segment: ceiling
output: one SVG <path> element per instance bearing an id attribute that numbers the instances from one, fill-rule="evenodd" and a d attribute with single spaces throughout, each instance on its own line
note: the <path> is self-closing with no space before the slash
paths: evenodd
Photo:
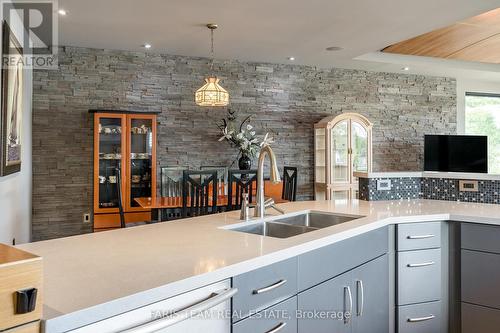
<path id="1" fill-rule="evenodd" d="M 261 0 L 246 1 L 224 0 L 59 0 L 59 6 L 68 11 L 68 15 L 59 17 L 60 44 L 65 45 L 112 49 L 144 51 L 143 44 L 147 42 L 154 45 L 148 52 L 195 56 L 209 56 L 209 32 L 205 24 L 211 22 L 219 23 L 219 28 L 215 33 L 215 50 L 217 58 L 276 63 L 292 63 L 286 58 L 292 56 L 296 59 L 293 63 L 323 67 L 336 67 L 391 71 L 400 71 L 403 60 L 394 61 L 393 55 L 386 56 L 377 52 L 387 46 L 485 12 L 500 6 L 500 0 L 428 0 L 412 1 L 390 0 L 316 0 L 302 1 L 280 0 L 265 1 Z M 343 50 L 334 52 L 326 51 L 328 46 L 341 46 Z"/>
<path id="2" fill-rule="evenodd" d="M 475 16 L 455 23 L 449 26 L 435 30 L 390 46 L 384 49 L 383 52 L 412 55 L 433 57 L 490 63 L 500 64 L 500 8 Z"/>

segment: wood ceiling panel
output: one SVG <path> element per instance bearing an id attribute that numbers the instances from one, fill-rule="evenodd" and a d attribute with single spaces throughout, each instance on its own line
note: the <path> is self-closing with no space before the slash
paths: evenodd
<path id="1" fill-rule="evenodd" d="M 470 18 L 456 23 L 450 26 L 433 31 L 390 46 L 384 49 L 383 52 L 411 55 L 456 59 L 461 60 L 498 63 L 499 46 L 496 45 L 499 43 L 500 25 L 500 8 Z"/>
<path id="2" fill-rule="evenodd" d="M 500 63 L 500 34 L 491 37 L 477 43 L 469 46 L 447 57 L 447 58 L 460 60 L 481 62 L 488 63 Z"/>
<path id="3" fill-rule="evenodd" d="M 383 50 L 384 52 L 422 56 L 439 57 L 446 57 L 472 44 L 496 34 L 500 32 L 500 28 L 490 27 L 481 27 L 474 25 L 458 23 L 451 26 L 433 31 L 394 45 L 388 47 Z"/>
<path id="4" fill-rule="evenodd" d="M 500 8 L 498 8 L 487 12 L 473 17 L 462 21 L 460 22 L 462 23 L 481 26 L 495 26 L 500 27 Z"/>

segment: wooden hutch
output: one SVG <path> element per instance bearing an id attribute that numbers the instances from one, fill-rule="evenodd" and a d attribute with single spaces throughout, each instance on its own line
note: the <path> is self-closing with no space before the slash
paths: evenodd
<path id="1" fill-rule="evenodd" d="M 156 195 L 156 175 L 157 113 L 107 110 L 89 110 L 94 117 L 94 163 L 93 184 L 94 188 L 93 205 L 94 231 L 120 227 L 120 219 L 118 197 L 118 186 L 121 187 L 123 210 L 126 222 L 151 221 L 151 211 L 141 208 L 134 198 L 149 197 Z"/>
<path id="2" fill-rule="evenodd" d="M 326 117 L 314 126 L 315 160 L 315 200 L 322 200 L 349 199 L 358 197 L 358 179 L 354 176 L 354 172 L 372 172 L 372 123 L 365 117 L 356 113 L 344 113 L 339 115 Z"/>

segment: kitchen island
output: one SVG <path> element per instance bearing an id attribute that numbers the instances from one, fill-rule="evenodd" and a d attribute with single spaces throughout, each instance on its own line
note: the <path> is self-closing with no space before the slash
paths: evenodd
<path id="1" fill-rule="evenodd" d="M 500 205 L 462 203 L 431 200 L 387 201 L 369 202 L 353 200 L 349 201 L 318 201 L 296 202 L 278 205 L 288 214 L 298 214 L 305 211 L 315 211 L 364 216 L 357 219 L 330 227 L 284 239 L 260 236 L 227 229 L 227 227 L 239 223 L 239 212 L 231 212 L 138 227 L 71 237 L 21 245 L 18 247 L 44 258 L 44 324 L 46 333 L 64 332 L 156 302 L 273 264 L 391 225 L 407 223 L 441 221 L 466 222 L 500 225 Z"/>

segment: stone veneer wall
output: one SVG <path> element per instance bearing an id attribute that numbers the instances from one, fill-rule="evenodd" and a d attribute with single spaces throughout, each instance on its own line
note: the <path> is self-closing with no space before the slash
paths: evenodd
<path id="1" fill-rule="evenodd" d="M 59 54 L 59 71 L 34 71 L 33 122 L 33 241 L 71 235 L 91 231 L 91 224 L 82 224 L 82 214 L 92 211 L 92 119 L 87 112 L 90 108 L 122 109 L 140 111 L 160 111 L 158 130 L 158 165 L 185 165 L 195 168 L 203 164 L 210 165 L 230 164 L 236 158 L 236 152 L 226 144 L 216 142 L 219 136 L 215 123 L 226 114 L 226 108 L 203 108 L 195 106 L 193 94 L 208 73 L 208 59 L 134 52 L 68 47 L 62 47 Z M 374 170 L 394 171 L 417 170 L 422 167 L 423 133 L 447 134 L 456 132 L 456 84 L 455 79 L 338 69 L 321 69 L 305 66 L 220 61 L 215 63 L 215 72 L 222 78 L 222 84 L 231 94 L 231 109 L 236 110 L 241 118 L 250 114 L 254 115 L 253 123 L 260 133 L 272 130 L 277 138 L 273 147 L 281 165 L 297 166 L 299 170 L 298 198 L 310 200 L 313 196 L 313 125 L 325 116 L 347 112 L 359 112 L 374 122 Z"/>

